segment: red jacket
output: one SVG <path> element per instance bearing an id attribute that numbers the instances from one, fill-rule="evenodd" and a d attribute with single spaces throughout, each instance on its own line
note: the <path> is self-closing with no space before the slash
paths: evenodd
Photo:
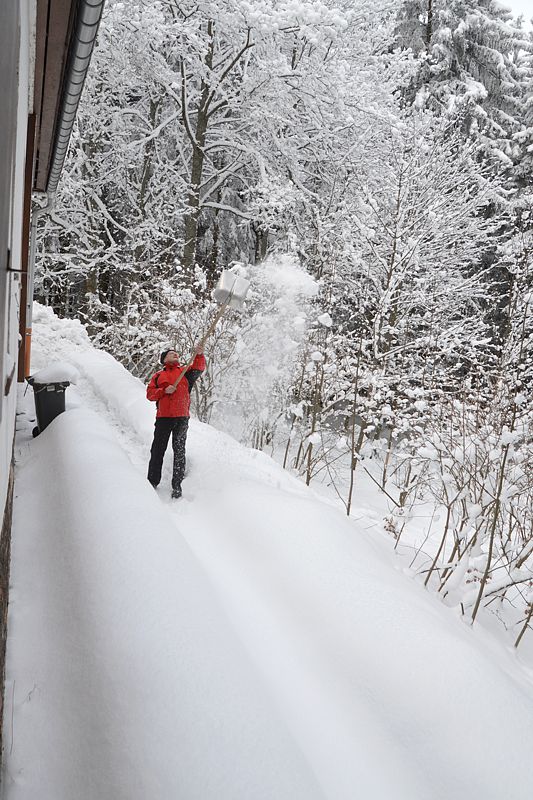
<path id="1" fill-rule="evenodd" d="M 157 402 L 157 411 L 156 418 L 165 417 L 189 417 L 190 399 L 190 390 L 194 381 L 205 368 L 206 364 L 204 355 L 199 353 L 178 384 L 175 392 L 171 394 L 165 394 L 165 388 L 174 383 L 184 368 L 180 365 L 167 365 L 152 377 L 147 388 L 147 396 L 148 400 Z"/>

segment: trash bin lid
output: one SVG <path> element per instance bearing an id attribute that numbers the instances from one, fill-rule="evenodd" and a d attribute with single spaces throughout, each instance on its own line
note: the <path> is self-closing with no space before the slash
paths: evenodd
<path id="1" fill-rule="evenodd" d="M 45 390 L 50 391 L 63 391 L 70 385 L 70 381 L 60 381 L 42 382 L 37 382 L 33 376 L 27 376 L 26 380 L 31 387 L 37 392 Z"/>

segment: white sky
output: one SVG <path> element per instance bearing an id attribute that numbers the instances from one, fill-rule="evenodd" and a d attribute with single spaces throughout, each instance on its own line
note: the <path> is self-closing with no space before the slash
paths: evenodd
<path id="1" fill-rule="evenodd" d="M 530 20 L 533 15 L 533 4 L 532 0 L 502 0 L 502 4 L 508 6 L 513 12 L 517 16 L 521 14 L 524 14 L 526 20 Z"/>

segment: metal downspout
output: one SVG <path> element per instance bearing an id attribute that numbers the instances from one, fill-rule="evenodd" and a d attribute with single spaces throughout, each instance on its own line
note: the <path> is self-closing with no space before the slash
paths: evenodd
<path id="1" fill-rule="evenodd" d="M 74 28 L 74 33 L 70 43 L 66 76 L 56 131 L 54 147 L 50 171 L 47 184 L 47 201 L 45 206 L 33 206 L 31 219 L 25 339 L 25 376 L 30 375 L 32 323 L 32 312 L 35 270 L 36 240 L 37 224 L 40 217 L 51 212 L 64 163 L 77 111 L 102 15 L 105 0 L 79 0 Z"/>
<path id="2" fill-rule="evenodd" d="M 24 377 L 31 375 L 31 348 L 32 326 L 33 300 L 33 292 L 35 271 L 36 253 L 36 236 L 38 219 L 45 214 L 50 212 L 53 204 L 53 199 L 48 194 L 45 206 L 38 206 L 34 204 L 32 212 L 30 230 L 29 255 L 29 259 L 27 279 L 27 288 L 26 300 L 24 358 Z"/>

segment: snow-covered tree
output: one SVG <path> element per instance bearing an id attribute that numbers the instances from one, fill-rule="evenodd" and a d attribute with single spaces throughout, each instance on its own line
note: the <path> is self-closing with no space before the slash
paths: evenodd
<path id="1" fill-rule="evenodd" d="M 513 21 L 511 11 L 496 0 L 453 0 L 449 3 L 438 0 L 411 0 L 401 4 L 398 13 L 395 41 L 400 47 L 412 48 L 418 58 L 419 66 L 406 93 L 410 100 L 418 106 L 432 109 L 440 115 L 449 117 L 468 134 L 478 136 L 483 152 L 495 163 L 511 164 L 515 151 L 513 136 L 520 128 L 521 78 L 516 66 L 517 53 L 531 46 L 527 36 Z"/>

